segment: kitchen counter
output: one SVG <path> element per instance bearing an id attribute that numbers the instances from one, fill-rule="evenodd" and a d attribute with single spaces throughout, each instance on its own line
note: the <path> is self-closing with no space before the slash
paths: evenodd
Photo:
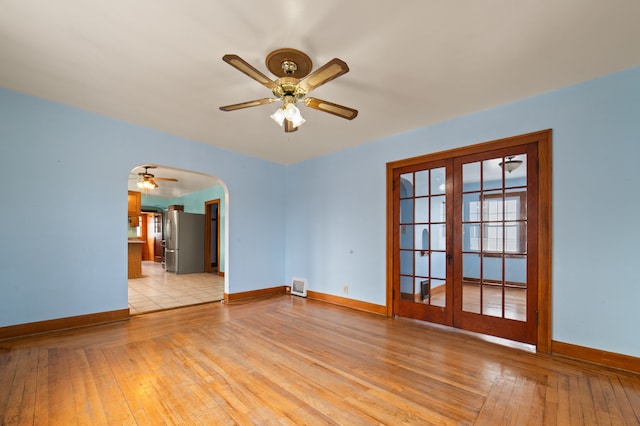
<path id="1" fill-rule="evenodd" d="M 138 278 L 142 277 L 142 245 L 146 243 L 142 240 L 134 239 L 128 239 L 128 278 Z"/>

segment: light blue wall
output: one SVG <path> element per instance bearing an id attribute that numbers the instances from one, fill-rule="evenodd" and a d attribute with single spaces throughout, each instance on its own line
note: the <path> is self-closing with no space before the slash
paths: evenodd
<path id="1" fill-rule="evenodd" d="M 640 170 L 636 163 L 640 157 L 640 67 L 506 105 L 383 139 L 290 166 L 287 170 L 286 280 L 294 276 L 307 278 L 311 290 L 342 296 L 344 284 L 349 286 L 348 297 L 381 305 L 385 305 L 385 163 L 396 160 L 550 128 L 553 136 L 553 340 L 640 357 L 640 339 L 635 338 L 640 320 L 640 285 L 636 274 L 640 239 L 639 202 Z"/>
<path id="2" fill-rule="evenodd" d="M 5 90 L 0 90 L 0 198 L 2 205 L 0 212 L 0 327 L 51 319 L 127 308 L 127 225 L 124 217 L 127 205 L 127 181 L 130 170 L 137 165 L 149 162 L 211 175 L 224 181 L 228 195 L 225 212 L 228 240 L 224 291 L 234 293 L 284 284 L 285 186 L 285 167 L 76 109 Z"/>

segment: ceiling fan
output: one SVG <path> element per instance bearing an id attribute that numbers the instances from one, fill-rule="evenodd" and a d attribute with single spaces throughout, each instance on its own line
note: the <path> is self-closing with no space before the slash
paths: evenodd
<path id="1" fill-rule="evenodd" d="M 157 177 L 153 174 L 149 173 L 148 169 L 153 169 L 158 167 L 156 166 L 150 165 L 140 166 L 145 169 L 144 172 L 138 172 L 138 180 L 137 184 L 139 188 L 146 190 L 154 189 L 158 187 L 156 180 L 160 181 L 177 182 L 178 180 L 174 178 Z"/>
<path id="2" fill-rule="evenodd" d="M 332 114 L 350 120 L 354 119 L 359 114 L 357 110 L 320 99 L 306 96 L 310 91 L 348 72 L 349 68 L 345 62 L 336 57 L 311 73 L 312 62 L 308 55 L 295 49 L 290 48 L 276 49 L 267 55 L 265 63 L 270 72 L 279 77 L 274 81 L 269 78 L 238 56 L 234 54 L 224 55 L 222 59 L 229 64 L 272 91 L 274 97 L 260 99 L 219 107 L 223 111 L 229 111 L 268 104 L 281 100 L 284 104 L 270 117 L 288 132 L 296 131 L 305 121 L 296 105 L 297 101 L 301 101 L 308 107 Z"/>

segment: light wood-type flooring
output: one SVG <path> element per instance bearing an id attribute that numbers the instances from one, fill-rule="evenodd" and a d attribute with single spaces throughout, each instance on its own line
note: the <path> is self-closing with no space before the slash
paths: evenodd
<path id="1" fill-rule="evenodd" d="M 543 355 L 493 343 L 470 334 L 407 319 L 394 319 L 293 296 L 279 295 L 271 298 L 232 304 L 214 303 L 135 316 L 125 321 L 8 340 L 0 341 L 0 425 L 151 425 L 172 424 L 195 425 L 270 425 L 337 424 L 344 425 L 497 424 L 532 425 L 640 425 L 640 376 L 567 359 Z"/>

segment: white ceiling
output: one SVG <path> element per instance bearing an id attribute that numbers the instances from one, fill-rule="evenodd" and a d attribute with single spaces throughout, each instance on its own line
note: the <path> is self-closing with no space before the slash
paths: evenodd
<path id="1" fill-rule="evenodd" d="M 439 0 L 349 0 L 255 0 L 233 1 L 211 0 L 0 0 L 0 86 L 282 164 L 289 164 L 604 75 L 640 64 L 640 1 L 634 0 Z M 360 110 L 357 119 L 350 121 L 301 106 L 306 122 L 296 133 L 285 134 L 269 117 L 277 104 L 227 112 L 219 111 L 219 106 L 271 96 L 269 90 L 220 60 L 224 54 L 235 53 L 271 77 L 263 62 L 271 50 L 290 46 L 308 53 L 317 68 L 335 56 L 347 62 L 351 72 L 313 91 L 313 96 Z"/>

